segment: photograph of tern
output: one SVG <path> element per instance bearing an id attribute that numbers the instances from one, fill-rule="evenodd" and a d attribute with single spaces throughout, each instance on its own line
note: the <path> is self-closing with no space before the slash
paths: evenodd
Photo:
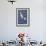
<path id="1" fill-rule="evenodd" d="M 22 27 L 26 26 L 30 26 L 30 8 L 16 8 L 16 26 L 20 26 L 18 27 L 22 26 Z"/>

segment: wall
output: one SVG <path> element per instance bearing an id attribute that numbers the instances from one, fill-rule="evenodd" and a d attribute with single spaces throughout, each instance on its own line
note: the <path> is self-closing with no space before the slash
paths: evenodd
<path id="1" fill-rule="evenodd" d="M 46 33 L 46 5 L 45 7 L 46 3 L 45 4 L 46 1 L 44 0 L 17 0 L 17 2 L 12 5 L 11 3 L 6 0 L 0 0 L 0 40 L 12 40 L 10 39 L 15 40 L 19 32 L 23 32 L 28 33 L 33 40 L 37 40 L 38 41 L 42 40 L 46 40 L 46 35 L 45 37 Z M 16 8 L 30 8 L 30 27 L 16 27 Z"/>

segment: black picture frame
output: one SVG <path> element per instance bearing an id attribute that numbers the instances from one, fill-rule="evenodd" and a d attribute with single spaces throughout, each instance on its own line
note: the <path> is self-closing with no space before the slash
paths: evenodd
<path id="1" fill-rule="evenodd" d="M 16 8 L 16 26 L 19 27 L 25 27 L 30 26 L 30 8 Z"/>

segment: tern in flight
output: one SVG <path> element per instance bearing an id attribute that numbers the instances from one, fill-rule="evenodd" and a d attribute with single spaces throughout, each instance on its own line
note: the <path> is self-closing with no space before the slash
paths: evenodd
<path id="1" fill-rule="evenodd" d="M 26 20 L 26 16 L 25 18 L 21 12 L 20 11 L 20 15 L 21 19 L 22 19 Z"/>

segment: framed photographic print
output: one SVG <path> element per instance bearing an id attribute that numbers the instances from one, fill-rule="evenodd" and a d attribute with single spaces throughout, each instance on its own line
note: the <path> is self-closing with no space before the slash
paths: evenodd
<path id="1" fill-rule="evenodd" d="M 16 26 L 20 26 L 18 27 L 22 26 L 22 27 L 26 26 L 30 26 L 30 8 L 16 8 Z"/>

